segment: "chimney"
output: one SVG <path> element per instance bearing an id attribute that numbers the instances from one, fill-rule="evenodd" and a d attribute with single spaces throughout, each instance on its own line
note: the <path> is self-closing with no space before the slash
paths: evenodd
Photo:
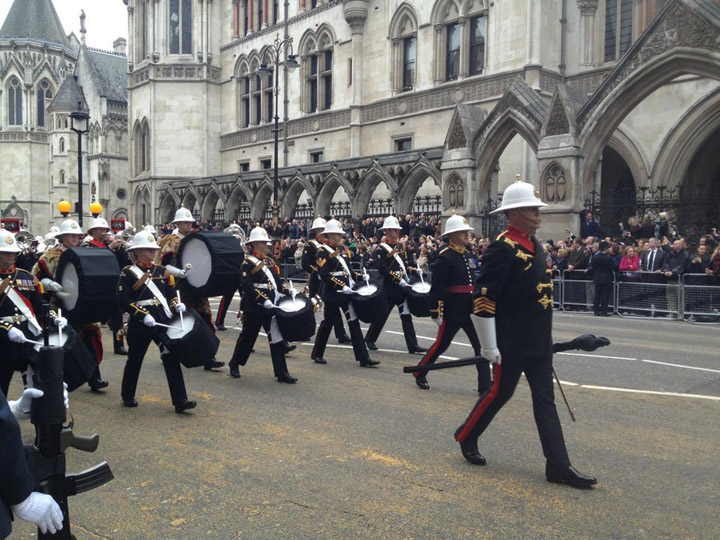
<path id="1" fill-rule="evenodd" d="M 126 48 L 127 42 L 125 38 L 119 37 L 113 43 L 113 48 L 114 52 L 119 54 L 126 55 Z"/>

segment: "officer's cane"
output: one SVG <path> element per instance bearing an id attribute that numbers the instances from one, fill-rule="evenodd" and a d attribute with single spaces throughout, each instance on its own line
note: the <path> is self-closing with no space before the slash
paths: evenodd
<path id="1" fill-rule="evenodd" d="M 570 417 L 574 423 L 576 419 L 567 399 L 565 394 L 560 380 L 553 366 L 552 370 L 564 401 L 568 410 Z"/>

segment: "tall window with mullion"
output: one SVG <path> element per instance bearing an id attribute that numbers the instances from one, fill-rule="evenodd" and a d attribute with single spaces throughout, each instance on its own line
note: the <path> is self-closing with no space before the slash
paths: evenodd
<path id="1" fill-rule="evenodd" d="M 446 80 L 450 81 L 458 79 L 460 68 L 460 27 L 458 23 L 448 24 L 446 28 Z"/>
<path id="2" fill-rule="evenodd" d="M 240 99 L 241 109 L 242 127 L 249 127 L 251 115 L 250 108 L 251 83 L 249 74 L 245 74 L 240 83 L 241 87 L 241 101 Z"/>
<path id="3" fill-rule="evenodd" d="M 269 72 L 265 79 L 264 97 L 265 105 L 264 122 L 272 122 L 274 115 L 274 68 L 269 66 Z"/>
<path id="4" fill-rule="evenodd" d="M 23 125 L 23 112 L 22 89 L 20 82 L 16 77 L 12 77 L 9 84 L 7 93 L 8 99 L 8 125 Z"/>
<path id="5" fill-rule="evenodd" d="M 253 75 L 252 103 L 253 115 L 253 123 L 258 126 L 262 120 L 262 78 L 259 74 Z"/>
<path id="6" fill-rule="evenodd" d="M 322 78 L 323 101 L 322 106 L 323 110 L 330 110 L 332 103 L 332 67 L 333 53 L 332 49 L 323 51 L 322 56 L 323 61 L 321 78 Z"/>
<path id="7" fill-rule="evenodd" d="M 318 70 L 319 58 L 317 54 L 313 54 L 309 59 L 310 68 L 306 82 L 306 87 L 309 100 L 308 106 L 309 108 L 308 112 L 316 112 L 318 105 Z"/>
<path id="8" fill-rule="evenodd" d="M 49 83 L 45 78 L 38 86 L 37 95 L 37 127 L 47 127 L 46 118 L 46 113 L 47 107 L 52 99 L 53 93 Z"/>
<path id="9" fill-rule="evenodd" d="M 470 56 L 469 75 L 475 75 L 482 74 L 484 69 L 485 55 L 485 40 L 487 28 L 487 18 L 483 15 L 470 18 Z"/>
<path id="10" fill-rule="evenodd" d="M 169 14 L 169 34 L 170 54 L 192 54 L 192 0 L 169 0 L 170 7 Z"/>
<path id="11" fill-rule="evenodd" d="M 415 84 L 416 68 L 416 61 L 417 39 L 415 35 L 404 39 L 403 42 L 403 74 L 402 89 L 403 91 L 412 90 Z"/>
<path id="12" fill-rule="evenodd" d="M 617 60 L 625 54 L 632 44 L 633 30 L 633 0 L 607 0 L 605 16 L 605 44 L 604 61 L 611 61 Z"/>

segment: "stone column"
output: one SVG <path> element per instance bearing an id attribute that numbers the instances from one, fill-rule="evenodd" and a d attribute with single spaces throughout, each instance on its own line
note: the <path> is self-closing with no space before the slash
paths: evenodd
<path id="1" fill-rule="evenodd" d="M 578 5 L 581 15 L 579 28 L 580 32 L 580 66 L 593 66 L 595 62 L 594 60 L 595 54 L 595 15 L 598 5 L 598 0 L 579 0 Z"/>
<path id="2" fill-rule="evenodd" d="M 233 38 L 237 38 L 240 33 L 240 15 L 239 11 L 240 9 L 239 4 L 239 0 L 233 0 Z"/>
<path id="3" fill-rule="evenodd" d="M 343 7 L 345 19 L 351 28 L 352 42 L 352 102 L 350 106 L 351 113 L 350 130 L 351 134 L 350 153 L 351 157 L 356 157 L 362 155 L 361 142 L 361 129 L 362 83 L 363 49 L 363 32 L 368 13 L 368 0 L 345 0 Z"/>
<path id="4" fill-rule="evenodd" d="M 127 54 L 128 58 L 129 70 L 132 71 L 132 67 L 135 62 L 135 37 L 134 14 L 134 9 L 133 5 L 130 1 L 127 8 L 128 12 L 128 49 Z"/>
<path id="5" fill-rule="evenodd" d="M 459 69 L 459 79 L 461 80 L 465 78 L 469 75 L 469 66 L 470 46 L 469 42 L 470 38 L 470 19 L 466 17 L 461 17 L 458 19 L 458 23 L 460 30 L 460 53 L 459 60 L 460 64 Z"/>
<path id="6" fill-rule="evenodd" d="M 437 51 L 435 58 L 434 81 L 435 85 L 442 84 L 445 80 L 445 50 L 446 46 L 443 42 L 444 34 L 444 25 L 438 23 L 435 27 L 435 51 Z"/>

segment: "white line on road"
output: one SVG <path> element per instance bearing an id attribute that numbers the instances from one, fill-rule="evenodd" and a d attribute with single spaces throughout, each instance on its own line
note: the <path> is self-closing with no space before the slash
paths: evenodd
<path id="1" fill-rule="evenodd" d="M 701 399 L 715 401 L 720 401 L 720 396 L 714 396 L 682 393 L 658 391 L 612 387 L 589 385 L 580 385 L 581 388 L 596 390 L 614 391 L 619 392 L 632 393 L 678 397 Z"/>
<path id="2" fill-rule="evenodd" d="M 715 373 L 720 373 L 720 370 L 708 368 L 692 366 L 664 362 L 644 359 L 640 361 L 642 362 L 656 364 L 687 369 L 703 371 Z"/>

